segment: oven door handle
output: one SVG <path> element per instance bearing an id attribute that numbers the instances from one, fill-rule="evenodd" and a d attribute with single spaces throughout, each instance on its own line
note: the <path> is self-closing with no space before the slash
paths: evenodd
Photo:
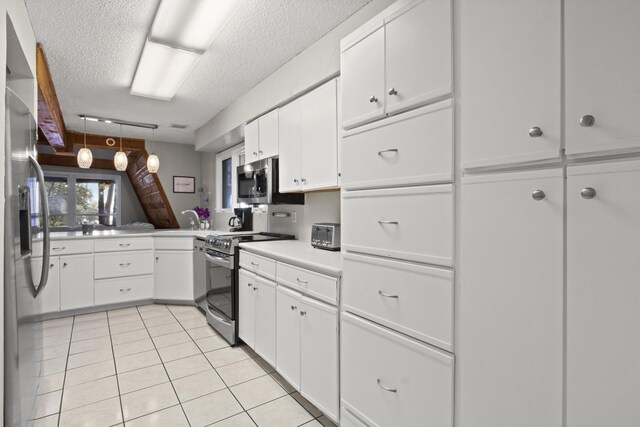
<path id="1" fill-rule="evenodd" d="M 232 324 L 231 322 L 221 317 L 216 314 L 214 314 L 212 310 L 207 306 L 207 310 L 208 314 L 212 316 L 215 320 L 228 326 L 231 326 Z"/>
<path id="2" fill-rule="evenodd" d="M 211 255 L 207 253 L 205 253 L 206 260 L 217 265 L 227 268 L 232 268 L 231 263 L 228 258 L 220 257 L 216 257 Z"/>

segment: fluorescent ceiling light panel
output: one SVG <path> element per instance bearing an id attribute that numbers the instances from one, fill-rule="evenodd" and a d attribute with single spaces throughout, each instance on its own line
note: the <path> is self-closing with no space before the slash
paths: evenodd
<path id="1" fill-rule="evenodd" d="M 207 50 L 221 31 L 230 17 L 237 9 L 243 0 L 162 0 L 153 23 L 149 37 L 153 41 L 190 50 L 203 52 Z"/>
<path id="2" fill-rule="evenodd" d="M 197 53 L 160 44 L 147 40 L 132 84 L 130 94 L 163 100 L 171 100 L 186 78 L 192 70 L 201 56 Z"/>

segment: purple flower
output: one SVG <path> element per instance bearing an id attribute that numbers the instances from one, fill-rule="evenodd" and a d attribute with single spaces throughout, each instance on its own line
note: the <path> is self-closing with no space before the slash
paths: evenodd
<path id="1" fill-rule="evenodd" d="M 194 210 L 200 219 L 207 220 L 210 218 L 210 212 L 209 208 L 201 208 L 198 206 L 197 205 L 194 209 Z"/>

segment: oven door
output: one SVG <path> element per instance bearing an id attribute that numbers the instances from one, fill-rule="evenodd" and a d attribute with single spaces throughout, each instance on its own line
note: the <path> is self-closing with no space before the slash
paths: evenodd
<path id="1" fill-rule="evenodd" d="M 271 203 L 271 162 L 267 159 L 240 166 L 237 169 L 237 182 L 238 202 L 250 204 L 266 204 Z"/>
<path id="2" fill-rule="evenodd" d="M 236 305 L 234 302 L 237 297 L 234 275 L 234 256 L 225 254 L 211 250 L 205 251 L 206 267 L 206 316 L 209 323 L 215 329 L 233 345 L 236 341 L 235 325 L 236 317 Z"/>

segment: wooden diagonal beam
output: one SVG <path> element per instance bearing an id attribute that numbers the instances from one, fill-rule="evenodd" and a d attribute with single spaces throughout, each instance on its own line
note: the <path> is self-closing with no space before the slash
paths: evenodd
<path id="1" fill-rule="evenodd" d="M 51 146 L 57 151 L 69 152 L 73 151 L 73 146 L 69 144 L 66 138 L 66 128 L 54 85 L 42 46 L 37 43 L 36 50 L 36 68 L 38 91 L 38 126 Z"/>
<path id="2" fill-rule="evenodd" d="M 38 153 L 38 162 L 42 165 L 44 165 L 74 167 L 78 167 L 76 156 L 63 155 L 59 153 L 57 154 L 48 154 Z M 98 169 L 115 170 L 115 166 L 112 159 L 98 159 L 94 158 L 91 165 L 91 169 Z"/>

